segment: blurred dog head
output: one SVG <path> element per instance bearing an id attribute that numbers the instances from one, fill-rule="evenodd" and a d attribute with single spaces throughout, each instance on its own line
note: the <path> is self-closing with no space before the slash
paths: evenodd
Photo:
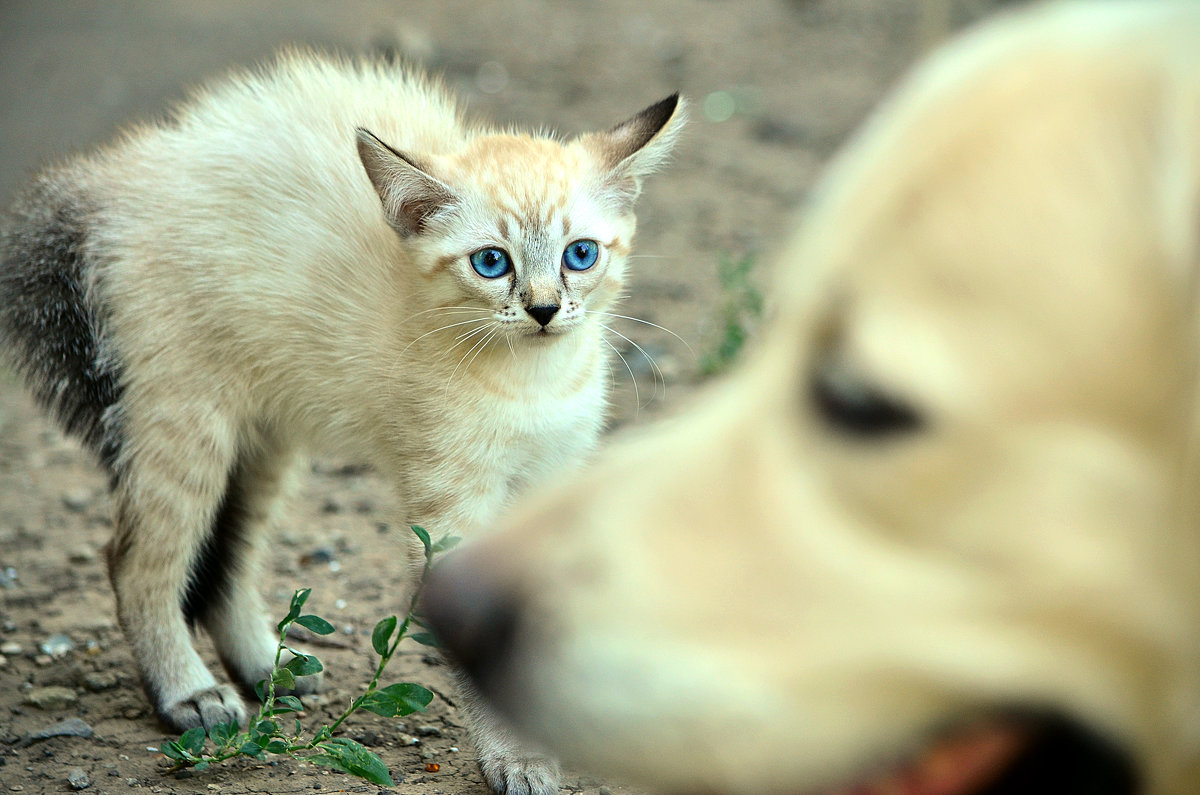
<path id="1" fill-rule="evenodd" d="M 887 105 L 830 170 L 800 231 L 779 253 L 773 286 L 779 310 L 768 333 L 740 370 L 708 391 L 690 411 L 614 445 L 589 472 L 521 506 L 502 533 L 464 552 L 431 583 L 427 608 L 452 650 L 518 725 L 576 763 L 671 791 L 786 792 L 960 792 L 1200 792 L 1200 474 L 1197 470 L 1200 343 L 1197 279 L 1200 196 L 1200 9 L 1142 2 L 1051 7 L 993 23 L 940 53 Z"/>

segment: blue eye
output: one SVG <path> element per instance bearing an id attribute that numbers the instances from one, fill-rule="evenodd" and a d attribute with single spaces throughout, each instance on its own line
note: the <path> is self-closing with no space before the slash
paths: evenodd
<path id="1" fill-rule="evenodd" d="M 577 271 L 586 271 L 596 263 L 599 251 L 599 244 L 593 240 L 584 239 L 575 241 L 569 244 L 564 251 L 562 260 L 565 267 L 570 270 Z"/>
<path id="2" fill-rule="evenodd" d="M 497 248 L 485 248 L 470 254 L 470 261 L 473 268 L 479 275 L 489 279 L 499 278 L 510 271 L 511 267 L 508 255 L 505 251 Z"/>

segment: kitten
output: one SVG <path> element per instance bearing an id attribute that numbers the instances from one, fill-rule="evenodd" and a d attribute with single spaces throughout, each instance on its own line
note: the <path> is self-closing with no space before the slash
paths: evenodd
<path id="1" fill-rule="evenodd" d="M 111 477 L 117 519 L 107 556 L 120 619 L 157 712 L 174 729 L 245 719 L 239 691 L 214 679 L 191 645 L 189 625 L 204 625 L 233 681 L 247 689 L 269 672 L 276 638 L 254 581 L 266 529 L 300 455 L 314 449 L 366 460 L 394 482 L 405 509 L 399 522 L 421 524 L 435 537 L 490 523 L 519 490 L 576 463 L 596 446 L 608 392 L 607 348 L 594 314 L 608 310 L 623 288 L 641 180 L 667 158 L 683 122 L 683 104 L 673 95 L 610 130 L 565 141 L 465 124 L 444 90 L 403 68 L 294 53 L 261 71 L 238 74 L 206 87 L 162 124 L 133 128 L 114 144 L 40 173 L 10 209 L 0 241 L 0 343 L 42 404 L 96 453 Z M 481 760 L 492 788 L 552 793 L 557 785 L 553 762 L 520 749 L 473 703 Z"/>

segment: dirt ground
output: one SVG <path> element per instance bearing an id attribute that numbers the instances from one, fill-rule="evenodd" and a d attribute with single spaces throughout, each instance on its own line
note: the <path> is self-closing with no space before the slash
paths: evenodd
<path id="1" fill-rule="evenodd" d="M 40 162 L 101 142 L 130 119 L 150 117 L 204 77 L 263 59 L 282 43 L 299 42 L 354 52 L 401 53 L 444 75 L 474 114 L 502 122 L 576 132 L 608 126 L 676 89 L 693 100 L 692 122 L 672 168 L 652 179 L 640 203 L 640 234 L 627 313 L 669 327 L 702 356 L 717 343 L 723 295 L 715 273 L 719 258 L 753 256 L 767 294 L 772 251 L 825 160 L 891 85 L 947 26 L 990 11 L 990 2 L 910 2 L 906 0 L 526 0 L 483 4 L 475 0 L 246 3 L 241 0 L 113 2 L 0 1 L 0 201 Z M 78 767 L 96 793 L 381 791 L 350 777 L 286 760 L 268 765 L 236 764 L 166 777 L 167 760 L 157 751 L 165 737 L 138 685 L 129 650 L 120 633 L 100 549 L 112 529 L 104 478 L 86 455 L 44 421 L 12 376 L 0 374 L 0 791 L 35 793 L 73 791 L 69 778 Z M 280 529 L 262 585 L 281 616 L 295 587 L 312 587 L 311 609 L 339 627 L 326 643 L 309 645 L 326 663 L 326 690 L 306 703 L 310 722 L 328 720 L 367 682 L 373 662 L 369 634 L 376 620 L 399 610 L 389 559 L 402 529 L 390 524 L 388 485 L 351 462 L 318 460 Z M 353 717 L 344 732 L 380 753 L 402 792 L 486 795 L 443 666 L 424 648 L 414 644 L 394 662 L 387 679 L 419 681 L 439 693 L 428 712 L 405 720 Z M 679 404 L 699 382 L 697 358 L 671 336 L 628 322 L 618 329 L 641 344 L 663 368 L 665 386 L 642 355 L 613 338 L 629 356 L 632 374 L 617 362 L 613 425 L 644 421 Z M 71 717 L 84 720 L 93 734 L 39 740 L 30 735 Z M 607 795 L 624 787 L 573 772 L 565 777 L 566 790 Z"/>

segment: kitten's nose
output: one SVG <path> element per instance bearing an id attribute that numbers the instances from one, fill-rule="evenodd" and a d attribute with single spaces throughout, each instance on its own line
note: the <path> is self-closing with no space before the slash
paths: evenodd
<path id="1" fill-rule="evenodd" d="M 526 307 L 526 312 L 538 322 L 543 327 L 547 326 L 560 308 L 560 305 L 542 305 L 536 306 Z"/>

